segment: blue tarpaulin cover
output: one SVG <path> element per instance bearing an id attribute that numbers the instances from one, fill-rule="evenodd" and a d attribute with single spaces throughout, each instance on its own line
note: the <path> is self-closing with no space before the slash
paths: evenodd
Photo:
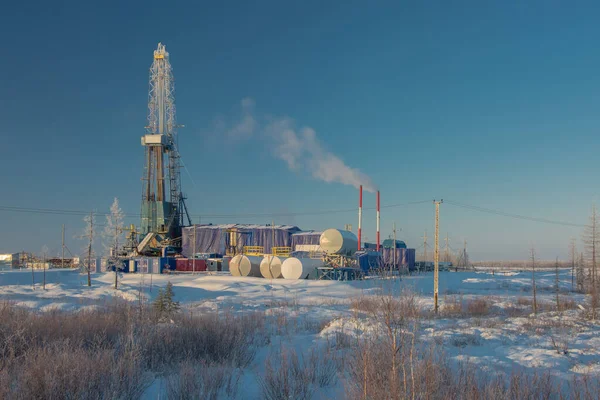
<path id="1" fill-rule="evenodd" d="M 200 253 L 215 253 L 223 255 L 231 242 L 230 232 L 234 230 L 237 251 L 241 253 L 244 246 L 262 246 L 265 253 L 270 253 L 273 246 L 280 247 L 291 247 L 291 235 L 301 230 L 298 227 L 289 225 L 273 225 L 223 224 L 221 225 L 196 225 L 189 227 L 183 228 L 182 235 L 182 254 L 187 257 L 191 257 L 193 252 Z M 194 235 L 195 237 L 195 249 L 194 246 Z"/>

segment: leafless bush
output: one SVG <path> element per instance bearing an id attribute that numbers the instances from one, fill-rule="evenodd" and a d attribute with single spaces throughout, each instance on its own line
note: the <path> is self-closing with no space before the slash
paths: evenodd
<path id="1" fill-rule="evenodd" d="M 518 306 L 530 306 L 533 304 L 533 300 L 531 298 L 525 297 L 519 297 L 516 302 Z"/>
<path id="2" fill-rule="evenodd" d="M 491 301 L 487 298 L 475 298 L 477 299 L 472 299 L 467 302 L 466 306 L 468 314 L 474 316 L 480 316 L 489 315 L 491 307 Z"/>
<path id="3" fill-rule="evenodd" d="M 577 309 L 578 308 L 577 304 L 573 298 L 564 296 L 560 296 L 560 307 L 559 311 L 564 311 L 568 310 Z"/>
<path id="4" fill-rule="evenodd" d="M 299 399 L 311 399 L 316 387 L 326 387 L 333 383 L 337 376 L 334 354 L 327 352 L 323 354 L 313 350 L 309 353 L 308 357 L 299 357 L 294 350 L 282 350 L 271 355 L 265 362 L 265 375 L 258 378 L 262 391 L 263 398 L 270 400 Z"/>
<path id="5" fill-rule="evenodd" d="M 481 344 L 481 338 L 475 334 L 463 333 L 464 334 L 455 335 L 451 337 L 450 342 L 451 345 L 457 347 L 465 347 L 469 345 L 477 346 Z"/>
<path id="6" fill-rule="evenodd" d="M 58 399 L 63 398 L 90 399 L 124 399 L 139 398 L 149 383 L 149 380 L 143 369 L 139 349 L 135 345 L 121 353 L 109 350 L 100 350 L 90 351 L 83 348 L 78 344 L 65 340 L 43 347 L 39 347 L 28 350 L 20 361 L 3 366 L 0 392 L 2 398 L 19 399 Z"/>
<path id="7" fill-rule="evenodd" d="M 492 305 L 492 300 L 488 297 L 480 297 L 473 299 L 469 299 L 465 300 L 462 296 L 458 297 L 459 296 L 452 295 L 444 298 L 441 309 L 441 315 L 444 317 L 469 317 L 474 316 L 478 317 L 488 315 L 491 313 Z"/>
<path id="8" fill-rule="evenodd" d="M 265 338 L 264 329 L 264 315 L 259 313 L 252 313 L 239 316 L 228 314 L 221 315 L 211 314 L 191 318 L 183 317 L 176 319 L 174 324 L 144 326 L 139 334 L 143 337 L 144 347 L 144 357 L 150 370 L 158 370 L 162 367 L 172 365 L 188 360 L 204 360 L 221 364 L 227 363 L 242 368 L 248 365 L 253 359 L 257 344 L 264 344 Z"/>
<path id="9" fill-rule="evenodd" d="M 451 295 L 449 296 L 445 296 L 441 307 L 441 314 L 444 316 L 458 316 L 462 315 L 463 311 L 463 297 L 461 296 L 459 297 L 455 295 Z"/>
<path id="10" fill-rule="evenodd" d="M 179 365 L 172 374 L 167 377 L 167 395 L 169 399 L 190 400 L 202 400 L 206 399 L 215 400 L 221 397 L 231 398 L 235 398 L 237 393 L 240 375 L 239 369 L 214 363 L 196 363 L 189 361 L 185 361 Z"/>
<path id="11" fill-rule="evenodd" d="M 368 399 L 461 399 L 469 400 L 540 399 L 562 398 L 585 399 L 596 399 L 600 388 L 600 380 L 598 376 L 574 377 L 571 385 L 565 386 L 548 371 L 540 373 L 536 372 L 527 373 L 521 370 L 512 370 L 508 376 L 502 374 L 488 373 L 475 366 L 467 364 L 451 365 L 441 351 L 435 347 L 415 346 L 412 360 L 406 358 L 408 374 L 406 385 L 402 384 L 403 376 L 400 369 L 396 378 L 401 384 L 394 389 L 393 376 L 389 373 L 391 357 L 384 344 L 366 340 L 362 345 L 355 348 L 352 354 L 352 361 L 347 363 L 348 378 L 345 382 L 347 398 L 351 400 Z"/>
<path id="12" fill-rule="evenodd" d="M 266 344 L 267 338 L 264 327 L 266 317 L 261 313 L 250 313 L 242 315 L 215 314 L 192 317 L 178 315 L 170 324 L 156 324 L 151 312 L 125 303 L 109 304 L 90 311 L 37 313 L 5 303 L 0 305 L 0 398 L 65 399 L 65 393 L 70 393 L 68 398 L 97 399 L 138 398 L 146 384 L 146 371 L 162 372 L 185 361 L 235 367 L 247 367 L 254 357 L 256 346 Z"/>

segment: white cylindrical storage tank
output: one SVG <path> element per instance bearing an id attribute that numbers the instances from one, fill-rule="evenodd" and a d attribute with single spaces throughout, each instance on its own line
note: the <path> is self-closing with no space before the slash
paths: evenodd
<path id="1" fill-rule="evenodd" d="M 282 261 L 279 257 L 271 255 L 266 255 L 263 259 L 260 264 L 260 271 L 262 276 L 267 279 L 276 279 L 282 277 L 281 273 Z"/>
<path id="2" fill-rule="evenodd" d="M 256 256 L 246 256 L 242 255 L 238 267 L 240 276 L 245 277 L 262 277 L 260 269 L 260 264 L 263 258 Z"/>
<path id="3" fill-rule="evenodd" d="M 233 276 L 240 276 L 240 270 L 239 268 L 241 260 L 243 256 L 241 255 L 237 255 L 230 259 L 228 265 L 230 273 Z"/>
<path id="4" fill-rule="evenodd" d="M 323 232 L 320 238 L 320 246 L 323 251 L 328 254 L 336 254 L 350 256 L 356 252 L 358 245 L 358 239 L 352 232 L 338 229 L 332 229 L 328 229 Z"/>
<path id="5" fill-rule="evenodd" d="M 317 272 L 316 268 L 320 267 L 324 265 L 323 261 L 319 259 L 303 258 L 290 257 L 283 261 L 281 268 L 281 272 L 284 279 L 315 279 L 317 276 Z"/>

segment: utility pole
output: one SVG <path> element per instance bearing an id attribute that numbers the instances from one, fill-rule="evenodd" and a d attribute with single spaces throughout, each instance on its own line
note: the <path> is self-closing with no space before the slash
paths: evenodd
<path id="1" fill-rule="evenodd" d="M 574 291 L 574 282 L 575 262 L 575 256 L 576 248 L 575 239 L 573 238 L 571 239 L 570 248 L 571 255 L 572 271 L 571 281 L 572 285 L 572 291 Z"/>
<path id="2" fill-rule="evenodd" d="M 424 239 L 423 250 L 423 261 L 425 262 L 427 258 L 427 240 L 428 238 L 426 232 L 425 230 L 424 235 L 422 238 Z"/>
<path id="3" fill-rule="evenodd" d="M 64 259 L 65 241 L 65 226 L 66 225 L 62 224 L 62 253 L 61 264 L 61 268 L 65 269 L 64 268 Z"/>
<path id="4" fill-rule="evenodd" d="M 464 243 L 463 251 L 462 255 L 461 260 L 465 270 L 467 269 L 468 265 L 467 246 L 467 242 L 465 238 Z M 457 272 L 458 270 L 458 266 L 455 270 Z"/>
<path id="5" fill-rule="evenodd" d="M 436 315 L 438 312 L 438 299 L 439 267 L 439 207 L 442 202 L 443 204 L 443 199 L 439 201 L 433 200 L 433 202 L 435 205 L 435 227 L 434 250 L 434 308 Z"/>
<path id="6" fill-rule="evenodd" d="M 393 260 L 392 264 L 392 268 L 396 267 L 396 225 L 394 221 L 393 223 L 393 239 L 394 243 L 393 246 L 393 250 L 392 254 L 393 254 L 392 260 Z"/>
<path id="7" fill-rule="evenodd" d="M 88 287 L 91 287 L 91 257 L 92 253 L 93 233 L 94 230 L 93 225 L 94 222 L 93 217 L 93 212 L 94 211 L 90 212 L 90 220 L 89 224 L 90 224 L 89 236 L 88 253 L 87 274 L 87 281 Z"/>

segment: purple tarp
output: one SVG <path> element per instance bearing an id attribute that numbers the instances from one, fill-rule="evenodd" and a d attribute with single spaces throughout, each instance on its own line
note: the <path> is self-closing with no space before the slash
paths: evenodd
<path id="1" fill-rule="evenodd" d="M 394 248 L 382 248 L 383 263 L 387 266 L 393 265 L 392 266 L 397 269 L 401 267 L 406 268 L 410 271 L 415 270 L 415 249 Z M 394 250 L 396 254 L 394 259 Z"/>
<path id="2" fill-rule="evenodd" d="M 298 232 L 291 235 L 291 245 L 293 250 L 295 250 L 297 245 L 320 245 L 320 237 L 322 233 L 321 231 L 305 231 L 303 232 Z"/>
<path id="3" fill-rule="evenodd" d="M 183 228 L 182 235 L 182 254 L 187 257 L 191 257 L 193 252 L 200 253 L 215 253 L 223 255 L 231 242 L 230 231 L 235 230 L 237 251 L 241 254 L 244 246 L 262 246 L 265 253 L 271 253 L 271 246 L 282 247 L 291 247 L 291 235 L 301 230 L 297 227 L 288 225 L 276 225 L 272 226 L 262 225 L 227 224 L 225 225 L 199 225 Z M 194 246 L 194 235 L 195 237 L 195 249 Z"/>

